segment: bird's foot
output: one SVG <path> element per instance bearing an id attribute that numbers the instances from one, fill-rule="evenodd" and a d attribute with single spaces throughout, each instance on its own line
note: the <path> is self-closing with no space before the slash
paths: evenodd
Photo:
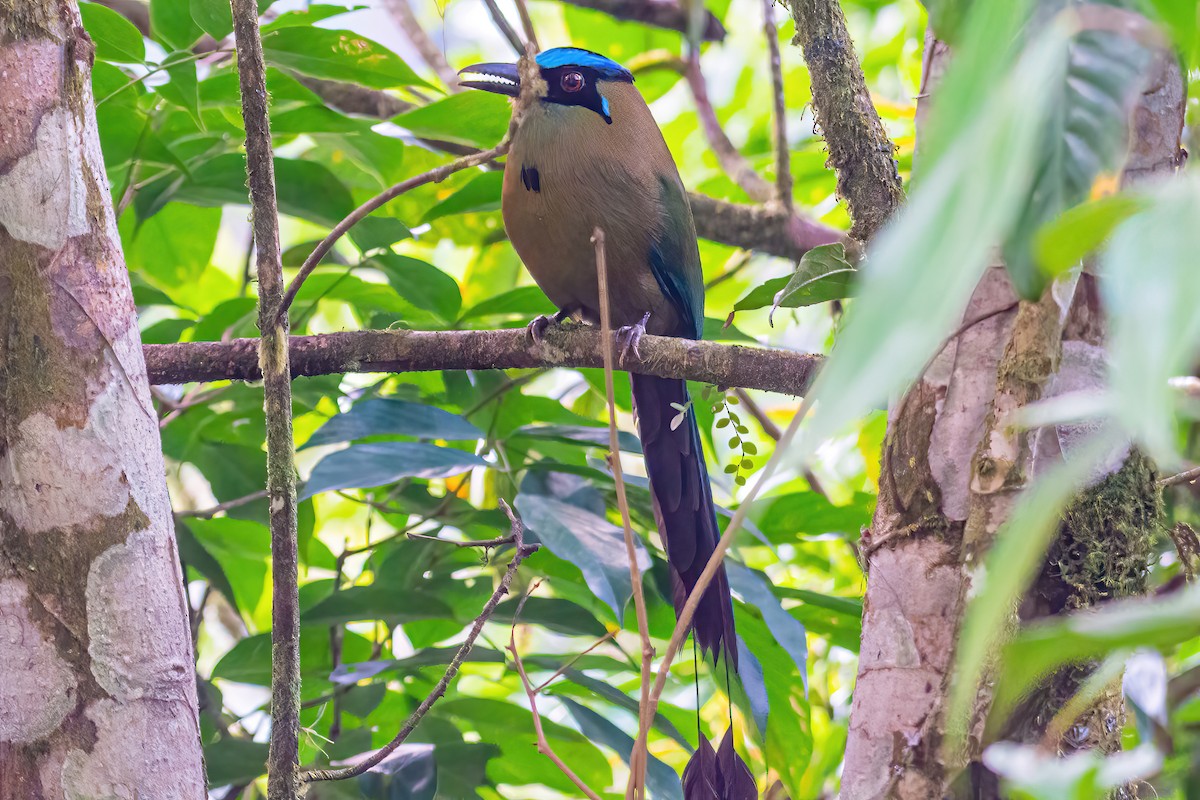
<path id="1" fill-rule="evenodd" d="M 646 332 L 646 326 L 651 314 L 647 312 L 638 324 L 620 327 L 616 332 L 616 338 L 618 349 L 618 364 L 623 365 L 630 351 L 640 359 L 639 343 Z"/>
<path id="2" fill-rule="evenodd" d="M 559 325 L 572 317 L 574 313 L 574 309 L 561 309 L 551 316 L 540 315 L 535 318 L 528 324 L 527 329 L 531 337 L 535 343 L 540 344 L 544 341 L 545 333 L 552 324 Z"/>

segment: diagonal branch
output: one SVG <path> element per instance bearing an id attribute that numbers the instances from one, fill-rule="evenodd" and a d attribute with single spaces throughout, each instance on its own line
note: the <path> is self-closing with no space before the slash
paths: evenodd
<path id="1" fill-rule="evenodd" d="M 449 65 L 442 51 L 426 32 L 419 23 L 408 0 L 383 0 L 382 5 L 428 65 L 437 75 L 450 92 L 457 92 L 462 90 L 458 83 L 457 72 Z"/>
<path id="2" fill-rule="evenodd" d="M 394 738 L 386 745 L 367 758 L 350 767 L 334 770 L 312 770 L 301 774 L 300 779 L 306 783 L 354 778 L 377 766 L 404 742 L 431 708 L 445 693 L 469 655 L 486 622 L 490 619 L 499 603 L 507 595 L 511 584 L 522 561 L 540 548 L 538 544 L 524 544 L 525 527 L 505 501 L 500 500 L 501 507 L 511 522 L 511 534 L 495 541 L 512 541 L 515 545 L 515 552 L 496 589 L 485 605 L 441 678 L 433 690 L 409 717 Z"/>
<path id="3" fill-rule="evenodd" d="M 257 351 L 264 382 L 267 458 L 266 488 L 269 500 L 272 564 L 272 725 L 268 761 L 268 800 L 291 800 L 296 797 L 300 722 L 300 694 L 298 557 L 295 474 L 287 316 L 281 305 L 284 288 L 266 80 L 266 71 L 255 0 L 232 0 L 231 7 L 237 48 L 241 98 L 246 132 L 246 156 L 258 274 L 260 346 Z"/>
<path id="4" fill-rule="evenodd" d="M 556 367 L 602 367 L 600 332 L 590 326 L 550 326 L 541 343 L 533 342 L 526 328 L 470 331 L 361 331 L 290 337 L 293 376 L 310 376 L 327 374 L 496 369 L 526 369 Z M 639 353 L 630 352 L 623 362 L 623 369 L 644 374 L 798 395 L 805 395 L 824 357 L 791 351 L 647 335 L 639 342 Z M 261 379 L 255 339 L 240 339 L 227 342 L 201 342 L 143 346 L 151 384 L 170 384 L 222 380 L 252 381 Z"/>
<path id="5" fill-rule="evenodd" d="M 774 14 L 775 0 L 763 0 L 764 24 L 764 34 L 767 41 L 772 82 L 774 105 L 773 111 L 776 145 L 776 195 L 784 209 L 790 213 L 794 210 L 793 187 L 793 179 L 791 174 L 790 153 L 787 131 L 785 95 L 782 68 L 782 59 L 779 44 L 779 35 Z"/>
<path id="6" fill-rule="evenodd" d="M 861 241 L 869 240 L 903 202 L 903 189 L 894 158 L 895 146 L 888 137 L 872 101 L 838 0 L 791 0 L 791 11 L 797 30 L 792 44 L 800 46 L 809 69 L 814 112 L 829 152 L 828 165 L 836 170 L 838 194 L 845 201 L 853 224 L 849 235 Z"/>

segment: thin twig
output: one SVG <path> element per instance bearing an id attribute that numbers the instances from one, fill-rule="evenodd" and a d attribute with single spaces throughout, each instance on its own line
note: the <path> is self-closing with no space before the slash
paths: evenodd
<path id="1" fill-rule="evenodd" d="M 517 54 L 525 53 L 525 46 L 516 30 L 510 24 L 499 7 L 495 0 L 483 0 L 496 27 L 508 41 Z"/>
<path id="2" fill-rule="evenodd" d="M 742 406 L 759 424 L 765 434 L 774 441 L 778 442 L 782 435 L 782 431 L 768 415 L 764 409 L 742 388 L 736 388 L 734 392 Z M 822 484 L 810 467 L 805 466 L 802 470 L 802 475 L 812 491 L 824 497 L 829 497 Z"/>
<path id="3" fill-rule="evenodd" d="M 694 50 L 689 57 L 685 76 L 691 89 L 702 129 L 724 172 L 750 197 L 757 202 L 764 203 L 775 197 L 775 189 L 758 174 L 725 134 L 708 95 L 707 84 L 700 68 L 699 53 Z"/>
<path id="4" fill-rule="evenodd" d="M 735 512 L 679 614 L 676 625 L 659 666 L 644 719 L 653 719 L 657 712 L 658 704 L 665 687 L 673 660 L 688 635 L 695 612 L 704 593 L 714 578 L 735 536 L 741 528 L 758 495 L 772 476 L 792 442 L 811 406 L 811 398 L 806 397 L 788 427 L 782 435 L 772 455 L 762 470 L 747 496 Z M 648 725 L 640 724 L 638 737 L 635 742 L 634 751 L 647 746 Z"/>
<path id="5" fill-rule="evenodd" d="M 540 714 L 537 707 L 536 692 L 528 677 L 516 646 L 515 633 L 510 635 L 508 649 L 512 654 L 517 670 L 530 703 L 534 727 L 537 739 L 537 748 L 539 752 L 549 758 L 572 783 L 590 800 L 602 800 L 599 796 L 583 782 L 555 752 L 547 740 L 543 730 Z"/>
<path id="6" fill-rule="evenodd" d="M 462 90 L 458 82 L 457 72 L 449 65 L 442 51 L 428 35 L 418 21 L 408 0 L 384 0 L 383 7 L 391 16 L 424 60 L 436 74 L 449 91 L 458 92 Z"/>
<path id="7" fill-rule="evenodd" d="M 514 105 L 513 112 L 506 134 L 497 146 L 489 150 L 471 154 L 396 184 L 360 206 L 338 224 L 317 246 L 305 261 L 284 296 L 280 313 L 284 317 L 304 282 L 337 241 L 355 225 L 384 204 L 414 188 L 430 183 L 439 183 L 458 171 L 483 164 L 506 154 L 517 128 L 530 105 L 546 93 L 546 85 L 531 54 L 521 57 L 518 65 L 521 79 L 521 92 Z"/>
<path id="8" fill-rule="evenodd" d="M 175 518 L 189 518 L 210 519 L 223 512 L 263 499 L 269 495 L 266 489 L 220 503 L 205 509 L 175 512 Z"/>
<path id="9" fill-rule="evenodd" d="M 617 501 L 621 515 L 634 604 L 642 649 L 641 674 L 641 695 L 639 705 L 639 725 L 644 725 L 645 710 L 648 706 L 649 686 L 654 649 L 651 643 L 641 573 L 637 562 L 636 551 L 622 471 L 614 396 L 612 330 L 604 230 L 596 226 L 591 239 L 594 244 L 598 281 L 601 329 L 606 395 L 608 408 L 610 449 L 609 463 L 613 473 Z M 640 797 L 644 793 L 645 773 L 645 756 L 635 748 L 630 757 L 631 780 L 627 795 Z"/>
<path id="10" fill-rule="evenodd" d="M 300 723 L 300 691 L 298 557 L 294 447 L 286 309 L 282 310 L 283 278 L 265 68 L 256 0 L 232 0 L 231 5 L 237 49 L 243 116 L 246 132 L 246 160 L 257 255 L 260 341 L 259 356 L 264 382 L 267 459 L 267 484 L 272 560 L 272 669 L 271 732 L 268 760 L 268 800 L 292 800 L 296 797 Z"/>
<path id="11" fill-rule="evenodd" d="M 1200 479 L 1200 466 L 1188 470 L 1159 480 L 1157 485 L 1162 488 L 1187 483 L 1192 483 Z"/>
<path id="12" fill-rule="evenodd" d="M 607 633 L 582 652 L 574 656 L 567 662 L 552 674 L 548 679 L 544 681 L 535 688 L 534 692 L 540 694 L 545 688 L 569 669 L 584 656 L 590 653 L 605 643 L 613 639 L 617 633 L 616 629 Z"/>
<path id="13" fill-rule="evenodd" d="M 527 5 L 526 0 L 515 0 L 515 4 L 520 18 L 527 43 L 533 46 L 535 51 L 540 51 L 540 46 L 538 42 L 532 20 Z"/>
<path id="14" fill-rule="evenodd" d="M 476 540 L 458 541 L 450 539 L 445 539 L 435 536 L 416 533 L 409 533 L 407 538 L 447 543 L 459 548 L 464 548 L 479 547 L 489 549 L 516 542 L 512 535 L 483 540 Z"/>
<path id="15" fill-rule="evenodd" d="M 785 97 L 778 29 L 775 22 L 774 9 L 775 0 L 763 0 L 764 22 L 764 32 L 768 47 L 774 102 L 774 121 L 776 144 L 776 186 L 777 198 L 788 213 L 794 213 L 793 184 L 787 130 Z"/>
<path id="16" fill-rule="evenodd" d="M 507 594 L 512 581 L 522 561 L 538 549 L 540 545 L 524 543 L 524 526 L 505 501 L 500 500 L 500 506 L 511 521 L 511 537 L 516 544 L 515 552 L 499 584 L 474 622 L 466 638 L 434 689 L 410 716 L 392 741 L 366 759 L 352 766 L 335 770 L 310 770 L 299 776 L 306 783 L 353 778 L 366 772 L 383 761 L 403 743 L 436 702 L 443 696 L 471 651 L 478 636 L 500 602 Z"/>

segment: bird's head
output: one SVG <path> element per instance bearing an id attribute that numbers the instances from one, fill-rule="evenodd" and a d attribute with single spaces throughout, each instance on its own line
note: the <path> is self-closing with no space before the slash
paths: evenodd
<path id="1" fill-rule="evenodd" d="M 614 84 L 632 84 L 634 77 L 628 70 L 605 56 L 580 48 L 562 47 L 543 51 L 536 56 L 536 62 L 547 85 L 547 93 L 541 102 L 585 108 L 597 114 L 608 123 L 612 123 L 611 109 L 605 91 Z M 495 63 L 481 63 L 459 71 L 460 85 L 515 97 L 521 92 L 517 64 Z"/>

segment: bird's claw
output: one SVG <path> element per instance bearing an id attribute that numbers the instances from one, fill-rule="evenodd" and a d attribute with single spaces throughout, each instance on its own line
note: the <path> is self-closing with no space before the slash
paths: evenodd
<path id="1" fill-rule="evenodd" d="M 548 329 L 553 321 L 550 316 L 542 315 L 538 315 L 528 324 L 527 329 L 534 343 L 539 344 L 543 342 L 546 330 Z"/>
<path id="2" fill-rule="evenodd" d="M 647 312 L 638 324 L 620 327 L 616 332 L 616 338 L 618 349 L 618 363 L 623 366 L 630 351 L 640 360 L 641 356 L 638 347 L 640 342 L 646 331 L 646 326 L 651 314 Z"/>

